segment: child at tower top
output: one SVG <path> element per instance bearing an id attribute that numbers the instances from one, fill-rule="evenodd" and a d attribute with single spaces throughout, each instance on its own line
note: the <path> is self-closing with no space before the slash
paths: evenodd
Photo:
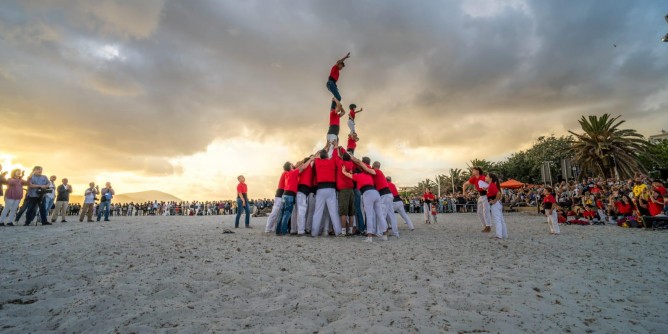
<path id="1" fill-rule="evenodd" d="M 340 103 L 342 101 L 341 96 L 338 90 L 337 83 L 339 76 L 340 71 L 345 65 L 344 61 L 351 56 L 349 51 L 346 56 L 338 60 L 335 65 L 331 68 L 330 72 L 326 86 L 327 88 Z M 333 101 L 331 105 L 330 109 L 335 109 L 337 104 Z"/>

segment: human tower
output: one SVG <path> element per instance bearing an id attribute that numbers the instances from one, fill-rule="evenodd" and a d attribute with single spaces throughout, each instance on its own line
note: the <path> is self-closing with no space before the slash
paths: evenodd
<path id="1" fill-rule="evenodd" d="M 390 178 L 385 176 L 378 161 L 372 163 L 369 157 L 357 158 L 354 154 L 359 138 L 356 133 L 355 124 L 356 115 L 364 110 L 353 104 L 349 104 L 347 145 L 345 149 L 339 145 L 340 119 L 347 113 L 343 110 L 341 97 L 337 84 L 340 72 L 345 66 L 345 61 L 350 57 L 350 53 L 338 60 L 331 68 L 326 86 L 333 97 L 329 106 L 329 123 L 326 145 L 315 153 L 294 163 L 289 161 L 284 163 L 276 192 L 274 205 L 267 221 L 265 232 L 280 235 L 290 234 L 300 236 L 310 234 L 313 238 L 323 235 L 344 236 L 361 235 L 366 237 L 364 242 L 373 242 L 373 238 L 388 241 L 388 226 L 396 238 L 400 237 L 394 210 L 400 213 L 410 230 L 414 229 L 412 222 L 405 212 L 402 199 Z"/>

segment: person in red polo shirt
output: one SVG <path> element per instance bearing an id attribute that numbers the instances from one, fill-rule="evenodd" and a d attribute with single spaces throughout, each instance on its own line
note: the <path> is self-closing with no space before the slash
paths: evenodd
<path id="1" fill-rule="evenodd" d="M 336 179 L 337 189 L 339 194 L 338 201 L 338 205 L 342 228 L 342 234 L 347 235 L 352 235 L 353 231 L 354 217 L 356 213 L 354 202 L 354 191 L 353 193 L 354 184 L 353 179 L 345 176 L 344 171 L 352 174 L 354 165 L 349 154 L 344 152 L 341 159 L 336 159 L 337 178 Z"/>
<path id="2" fill-rule="evenodd" d="M 393 210 L 387 213 L 392 215 L 396 212 L 399 213 L 402 218 L 412 232 L 414 230 L 414 226 L 411 220 L 405 211 L 404 204 L 399 194 L 395 184 L 393 184 L 391 177 L 387 176 L 386 179 L 388 184 L 388 188 L 389 188 L 393 197 Z"/>
<path id="3" fill-rule="evenodd" d="M 267 220 L 265 231 L 266 233 L 270 233 L 274 231 L 276 227 L 276 223 L 278 219 L 282 209 L 282 198 L 284 191 L 284 182 L 287 171 L 283 171 L 280 176 L 277 189 L 275 195 L 274 201 L 271 212 Z"/>
<path id="4" fill-rule="evenodd" d="M 482 168 L 478 167 L 472 167 L 471 170 L 472 177 L 462 185 L 464 195 L 465 194 L 469 186 L 473 186 L 479 193 L 479 197 L 477 203 L 477 213 L 480 219 L 483 226 L 482 232 L 491 232 L 491 210 L 489 202 L 487 196 L 486 190 L 480 187 L 481 181 L 485 183 L 485 177 Z"/>
<path id="5" fill-rule="evenodd" d="M 357 106 L 354 104 L 350 104 L 349 107 L 349 116 L 348 121 L 347 123 L 350 130 L 350 133 L 354 133 L 356 132 L 355 127 L 355 120 L 356 114 L 360 113 L 363 111 L 363 107 L 358 110 L 356 110 Z"/>
<path id="6" fill-rule="evenodd" d="M 324 211 L 326 206 L 332 223 L 335 235 L 341 235 L 341 225 L 338 214 L 338 208 L 336 196 L 336 164 L 334 158 L 328 158 L 327 150 L 321 150 L 315 160 L 314 165 L 315 180 L 317 188 L 315 199 L 315 209 L 313 219 L 313 224 L 311 234 L 314 238 L 319 235 Z"/>
<path id="7" fill-rule="evenodd" d="M 491 220 L 494 222 L 496 235 L 495 238 L 500 239 L 508 238 L 507 227 L 503 215 L 503 207 L 501 202 L 502 196 L 500 189 L 500 184 L 497 176 L 491 172 L 486 177 L 486 183 L 488 184 L 487 195 L 491 208 Z"/>
<path id="8" fill-rule="evenodd" d="M 426 188 L 424 193 L 422 197 L 424 203 L 423 206 L 425 221 L 426 224 L 431 224 L 431 217 L 433 217 L 433 221 L 437 223 L 437 219 L 436 215 L 432 215 L 431 212 L 432 212 L 431 207 L 432 203 L 436 200 L 435 195 L 431 192 L 429 188 Z"/>
<path id="9" fill-rule="evenodd" d="M 296 207 L 297 205 L 296 216 L 293 212 L 293 223 L 291 226 L 291 234 L 304 235 L 307 229 L 306 222 L 308 207 L 308 199 L 312 192 L 313 182 L 313 167 L 314 155 L 312 155 L 303 159 L 302 169 L 299 175 L 298 190 L 296 196 Z M 307 230 L 311 230 L 309 226 Z"/>
<path id="10" fill-rule="evenodd" d="M 349 51 L 346 56 L 338 60 L 335 65 L 331 68 L 327 83 L 326 84 L 327 89 L 332 93 L 335 99 L 340 103 L 342 99 L 338 89 L 337 84 L 339 77 L 340 72 L 345 66 L 345 60 L 351 56 Z M 332 102 L 330 109 L 335 109 L 336 107 L 335 102 Z"/>
<path id="11" fill-rule="evenodd" d="M 348 135 L 347 147 L 347 151 L 350 155 L 354 155 L 354 152 L 356 148 L 357 144 L 357 143 L 359 140 L 358 136 L 357 136 L 356 132 L 353 132 Z"/>
<path id="12" fill-rule="evenodd" d="M 346 171 L 343 172 L 344 176 L 353 178 L 358 190 L 361 191 L 364 210 L 366 215 L 366 224 L 367 238 L 363 241 L 367 242 L 371 242 L 374 235 L 381 237 L 381 240 L 387 240 L 386 236 L 376 234 L 377 229 L 376 225 L 382 214 L 382 205 L 381 198 L 378 191 L 376 189 L 372 175 L 358 169 L 355 174 L 351 174 Z M 351 157 L 351 158 L 360 168 L 370 170 L 363 162 L 358 159 Z"/>
<path id="13" fill-rule="evenodd" d="M 330 110 L 329 119 L 329 126 L 327 134 L 327 142 L 330 146 L 328 153 L 328 157 L 332 156 L 333 149 L 338 147 L 338 138 L 340 130 L 340 119 L 345 113 L 341 107 L 340 102 L 336 101 L 337 108 Z"/>
<path id="14" fill-rule="evenodd" d="M 310 161 L 303 163 L 301 160 L 296 166 L 287 161 L 284 165 L 284 169 L 286 172 L 284 183 L 284 191 L 282 201 L 283 205 L 280 222 L 276 230 L 277 235 L 286 235 L 288 232 L 288 221 L 291 218 L 296 194 L 298 190 L 299 175 Z"/>
<path id="15" fill-rule="evenodd" d="M 247 190 L 247 186 L 245 183 L 245 179 L 243 175 L 239 175 L 238 178 L 239 183 L 236 189 L 237 191 L 237 212 L 235 220 L 235 228 L 239 228 L 239 221 L 243 210 L 246 214 L 245 219 L 245 228 L 251 228 L 250 223 L 250 207 L 248 201 Z"/>
<path id="16" fill-rule="evenodd" d="M 543 193 L 544 197 L 543 202 L 543 207 L 548 221 L 548 225 L 550 229 L 550 234 L 555 235 L 560 235 L 560 229 L 557 214 L 556 201 L 552 193 L 552 187 L 545 187 Z"/>

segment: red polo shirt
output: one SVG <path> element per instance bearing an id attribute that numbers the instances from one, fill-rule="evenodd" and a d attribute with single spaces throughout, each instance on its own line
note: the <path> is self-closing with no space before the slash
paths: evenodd
<path id="1" fill-rule="evenodd" d="M 334 125 L 339 126 L 340 124 L 340 118 L 338 114 L 335 109 L 332 109 L 330 112 L 330 116 L 329 125 L 332 126 Z"/>
<path id="2" fill-rule="evenodd" d="M 299 176 L 299 169 L 293 169 L 293 170 L 286 172 L 284 188 L 285 192 L 293 192 L 289 195 L 295 196 L 293 195 L 296 194 L 298 188 Z"/>
<path id="3" fill-rule="evenodd" d="M 237 193 L 242 193 L 246 198 L 247 192 L 247 185 L 244 183 L 242 183 L 240 182 L 237 187 Z M 237 195 L 238 197 L 238 194 Z"/>
<path id="4" fill-rule="evenodd" d="M 315 160 L 315 166 L 316 182 L 319 188 L 328 187 L 334 188 L 336 185 L 336 165 L 334 159 L 321 159 L 319 158 Z"/>
<path id="5" fill-rule="evenodd" d="M 309 165 L 305 167 L 301 173 L 299 175 L 299 180 L 298 184 L 300 185 L 304 185 L 310 187 L 312 186 L 313 182 L 313 169 L 310 163 Z"/>
<path id="6" fill-rule="evenodd" d="M 480 189 L 478 181 L 485 181 L 485 176 L 481 175 L 476 178 L 476 177 L 473 176 L 467 181 L 474 186 L 478 192 L 486 190 L 481 188 Z"/>
<path id="7" fill-rule="evenodd" d="M 487 197 L 490 199 L 495 199 L 499 190 L 495 183 L 492 182 L 489 186 L 487 190 Z"/>
<path id="8" fill-rule="evenodd" d="M 330 78 L 337 82 L 339 78 L 339 74 L 340 70 L 338 68 L 336 64 L 331 68 L 330 74 Z"/>
<path id="9" fill-rule="evenodd" d="M 433 193 L 426 193 L 426 191 L 423 195 L 423 199 L 426 203 L 430 203 L 434 201 L 435 201 L 435 197 Z"/>
<path id="10" fill-rule="evenodd" d="M 353 121 L 355 120 L 355 116 L 356 114 L 355 109 L 350 109 L 349 114 L 349 118 L 353 120 Z"/>
<path id="11" fill-rule="evenodd" d="M 350 178 L 343 174 L 342 170 L 345 166 L 347 173 L 353 173 L 353 165 L 352 161 L 345 161 L 338 159 L 336 161 L 337 176 L 336 181 L 337 189 L 339 190 L 350 189 L 354 189 L 353 179 Z"/>
<path id="12" fill-rule="evenodd" d="M 347 149 L 352 149 L 352 150 L 356 149 L 356 142 L 350 134 L 348 137 L 347 145 Z"/>
<path id="13" fill-rule="evenodd" d="M 399 195 L 398 191 L 396 187 L 393 183 L 388 181 L 388 187 L 393 196 L 395 197 L 399 196 Z"/>
<path id="14" fill-rule="evenodd" d="M 371 175 L 366 173 L 358 173 L 353 175 L 353 179 L 356 183 L 357 185 L 357 189 L 360 190 L 365 187 L 368 186 L 372 186 L 372 188 L 374 184 L 373 179 Z"/>

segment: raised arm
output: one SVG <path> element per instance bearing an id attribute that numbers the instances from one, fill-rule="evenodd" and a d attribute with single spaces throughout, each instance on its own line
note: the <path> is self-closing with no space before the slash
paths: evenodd
<path id="1" fill-rule="evenodd" d="M 465 181 L 462 186 L 462 193 L 466 193 L 467 189 L 470 186 L 468 185 L 472 185 L 469 181 Z"/>
<path id="2" fill-rule="evenodd" d="M 336 63 L 338 64 L 343 62 L 348 58 L 350 57 L 350 52 L 348 52 L 347 55 L 342 58 L 338 60 L 337 61 Z"/>
<path id="3" fill-rule="evenodd" d="M 351 179 L 353 179 L 353 175 L 351 170 L 351 172 L 348 172 L 344 164 L 341 168 L 342 168 L 342 174 Z"/>

